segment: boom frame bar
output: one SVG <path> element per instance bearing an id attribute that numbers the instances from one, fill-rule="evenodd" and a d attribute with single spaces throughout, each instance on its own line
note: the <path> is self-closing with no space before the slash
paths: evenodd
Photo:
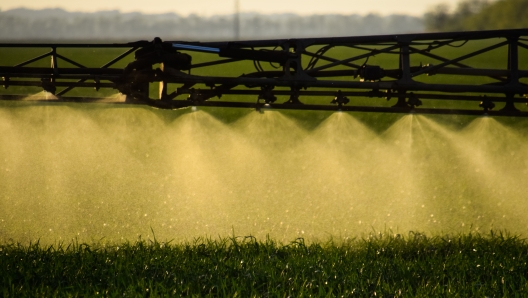
<path id="1" fill-rule="evenodd" d="M 164 41 L 158 40 L 116 44 L 24 44 L 20 43 L 0 44 L 0 50 L 7 48 L 50 48 L 49 52 L 44 53 L 12 66 L 0 56 L 0 84 L 6 88 L 13 86 L 28 86 L 39 87 L 55 95 L 49 102 L 101 102 L 103 98 L 68 97 L 68 91 L 81 87 L 117 89 L 126 95 L 126 99 L 119 103 L 147 105 L 159 108 L 174 109 L 192 106 L 239 107 L 261 109 L 333 110 L 406 113 L 527 116 L 528 112 L 519 110 L 516 105 L 527 102 L 528 85 L 522 81 L 528 79 L 528 65 L 521 65 L 521 61 L 527 61 L 528 29 L 346 37 L 209 42 Z M 57 52 L 67 48 L 124 48 L 124 52 L 97 68 L 93 68 Z M 503 68 L 476 68 L 464 62 L 470 59 L 488 54 L 497 49 L 506 49 Z M 443 76 L 484 77 L 492 83 L 425 83 L 416 79 L 435 75 Z M 252 61 L 256 71 L 231 75 L 214 74 L 214 70 L 245 60 Z M 464 47 L 467 42 L 490 40 L 483 46 L 449 59 L 437 51 L 448 47 Z M 481 102 L 469 110 L 456 105 L 452 108 L 422 107 L 422 100 L 448 100 L 456 102 Z M 388 70 L 381 65 L 367 65 L 368 60 L 377 55 L 394 55 L 399 66 Z M 391 106 L 372 104 L 355 105 L 349 98 L 396 98 L 396 103 Z M 187 65 L 175 64 L 174 59 L 180 59 L 185 52 L 193 58 L 209 56 L 207 60 Z M 3 100 L 27 100 L 24 94 L 13 94 L 4 91 L 0 96 Z M 328 54 L 334 47 L 351 51 L 346 57 L 338 57 Z M 431 59 L 440 64 L 411 65 L 415 57 Z M 333 102 L 313 100 L 314 104 L 301 103 L 306 95 L 314 98 L 333 97 Z M 34 62 L 51 58 L 50 68 L 30 67 Z M 159 83 L 159 98 L 150 98 L 150 83 Z M 125 69 L 111 67 L 126 58 L 130 62 L 133 52 L 136 57 Z M 240 100 L 240 95 L 256 96 L 256 101 Z M 282 103 L 276 102 L 278 96 L 290 96 L 289 100 Z M 505 103 L 501 110 L 493 110 L 495 102 Z M 61 67 L 59 61 L 64 61 L 76 67 Z M 273 69 L 265 70 L 261 63 L 269 63 Z M 229 98 L 221 101 L 212 98 L 224 96 Z M 212 75 L 206 75 L 213 68 Z M 175 86 L 174 91 L 167 90 Z"/>

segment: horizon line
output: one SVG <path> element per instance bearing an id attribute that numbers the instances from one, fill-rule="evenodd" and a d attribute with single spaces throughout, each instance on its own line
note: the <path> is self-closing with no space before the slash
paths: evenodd
<path id="1" fill-rule="evenodd" d="M 23 6 L 12 8 L 5 10 L 0 7 L 0 13 L 4 13 L 16 10 L 41 11 L 48 10 L 60 10 L 68 13 L 91 14 L 115 12 L 119 14 L 129 14 L 152 15 L 174 15 L 184 17 L 194 16 L 205 17 L 232 16 L 236 13 L 203 14 L 195 13 L 182 14 L 173 11 L 169 12 L 144 12 L 137 10 L 127 11 L 123 11 L 120 9 L 103 9 L 90 11 L 76 10 L 69 10 L 65 8 L 59 7 L 35 8 L 30 8 Z M 422 18 L 424 15 L 417 15 L 402 13 L 394 13 L 384 14 L 380 12 L 358 13 L 315 13 L 307 14 L 291 12 L 264 13 L 252 11 L 241 11 L 239 15 L 248 15 L 250 14 L 266 16 L 291 15 L 304 17 L 309 16 L 330 16 L 334 15 L 347 16 L 361 16 L 363 17 L 373 15 L 384 17 L 393 16 L 404 16 Z"/>

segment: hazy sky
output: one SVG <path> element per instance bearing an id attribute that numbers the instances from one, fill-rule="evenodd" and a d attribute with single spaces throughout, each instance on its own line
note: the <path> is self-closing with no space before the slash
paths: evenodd
<path id="1" fill-rule="evenodd" d="M 330 13 L 351 14 L 355 13 L 364 14 L 374 12 L 382 14 L 401 13 L 420 16 L 429 8 L 440 3 L 448 3 L 453 5 L 460 0 L 314 0 L 240 0 L 240 10 L 244 12 L 276 13 L 289 12 L 300 14 L 323 14 Z M 157 13 L 172 12 L 184 15 L 194 13 L 200 15 L 227 14 L 233 12 L 236 0 L 109 0 L 91 0 L 87 1 L 69 0 L 21 0 L 13 1 L 5 0 L 0 2 L 0 10 L 6 10 L 19 7 L 23 7 L 35 9 L 59 7 L 71 11 L 82 11 L 91 12 L 101 10 L 112 10 L 116 9 L 125 12 L 137 11 L 147 13 Z"/>

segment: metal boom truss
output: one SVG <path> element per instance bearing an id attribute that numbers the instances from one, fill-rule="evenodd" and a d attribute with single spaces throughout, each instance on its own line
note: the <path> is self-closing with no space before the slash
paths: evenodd
<path id="1" fill-rule="evenodd" d="M 28 100 L 23 88 L 40 88 L 53 95 L 51 102 L 102 102 L 102 96 L 68 96 L 74 88 L 87 88 L 117 90 L 126 96 L 116 103 L 149 105 L 160 108 L 173 109 L 195 106 L 241 107 L 280 109 L 295 109 L 447 114 L 527 116 L 528 72 L 528 29 L 345 37 L 213 42 L 162 41 L 158 38 L 148 41 L 114 44 L 36 44 L 8 43 L 0 44 L 0 83 L 5 89 L 0 94 L 0 100 Z M 98 67 L 87 67 L 81 58 L 64 54 L 72 49 L 120 49 L 125 51 Z M 17 49 L 43 49 L 45 52 L 18 64 L 7 58 L 7 51 Z M 51 59 L 50 67 L 38 67 L 38 63 Z"/>

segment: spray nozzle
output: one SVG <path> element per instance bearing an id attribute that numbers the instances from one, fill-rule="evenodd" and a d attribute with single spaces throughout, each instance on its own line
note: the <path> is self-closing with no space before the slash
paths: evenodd
<path id="1" fill-rule="evenodd" d="M 342 90 L 339 90 L 334 98 L 331 102 L 333 104 L 338 104 L 339 108 L 340 107 L 344 104 L 350 103 L 348 102 L 350 101 L 345 95 L 344 97 L 341 91 Z"/>
<path id="2" fill-rule="evenodd" d="M 420 106 L 422 105 L 422 101 L 412 92 L 411 92 L 408 99 L 407 103 L 410 107 L 414 109 L 416 106 Z"/>
<path id="3" fill-rule="evenodd" d="M 486 96 L 484 96 L 484 100 L 480 102 L 479 107 L 483 108 L 484 110 L 484 112 L 488 112 L 488 111 L 493 109 L 495 106 L 495 104 L 489 100 L 486 99 Z"/>
<path id="4" fill-rule="evenodd" d="M 274 103 L 277 99 L 277 97 L 273 95 L 273 93 L 272 91 L 274 87 L 270 86 L 264 86 L 261 91 L 258 97 L 257 102 L 261 99 L 263 99 L 266 104 Z"/>
<path id="5" fill-rule="evenodd" d="M 56 90 L 56 88 L 51 78 L 42 78 L 41 80 L 42 88 L 46 91 L 52 94 L 55 94 Z"/>
<path id="6" fill-rule="evenodd" d="M 188 97 L 188 100 L 194 103 L 198 103 L 203 101 L 204 100 L 204 96 L 198 91 L 193 88 L 190 93 Z"/>

